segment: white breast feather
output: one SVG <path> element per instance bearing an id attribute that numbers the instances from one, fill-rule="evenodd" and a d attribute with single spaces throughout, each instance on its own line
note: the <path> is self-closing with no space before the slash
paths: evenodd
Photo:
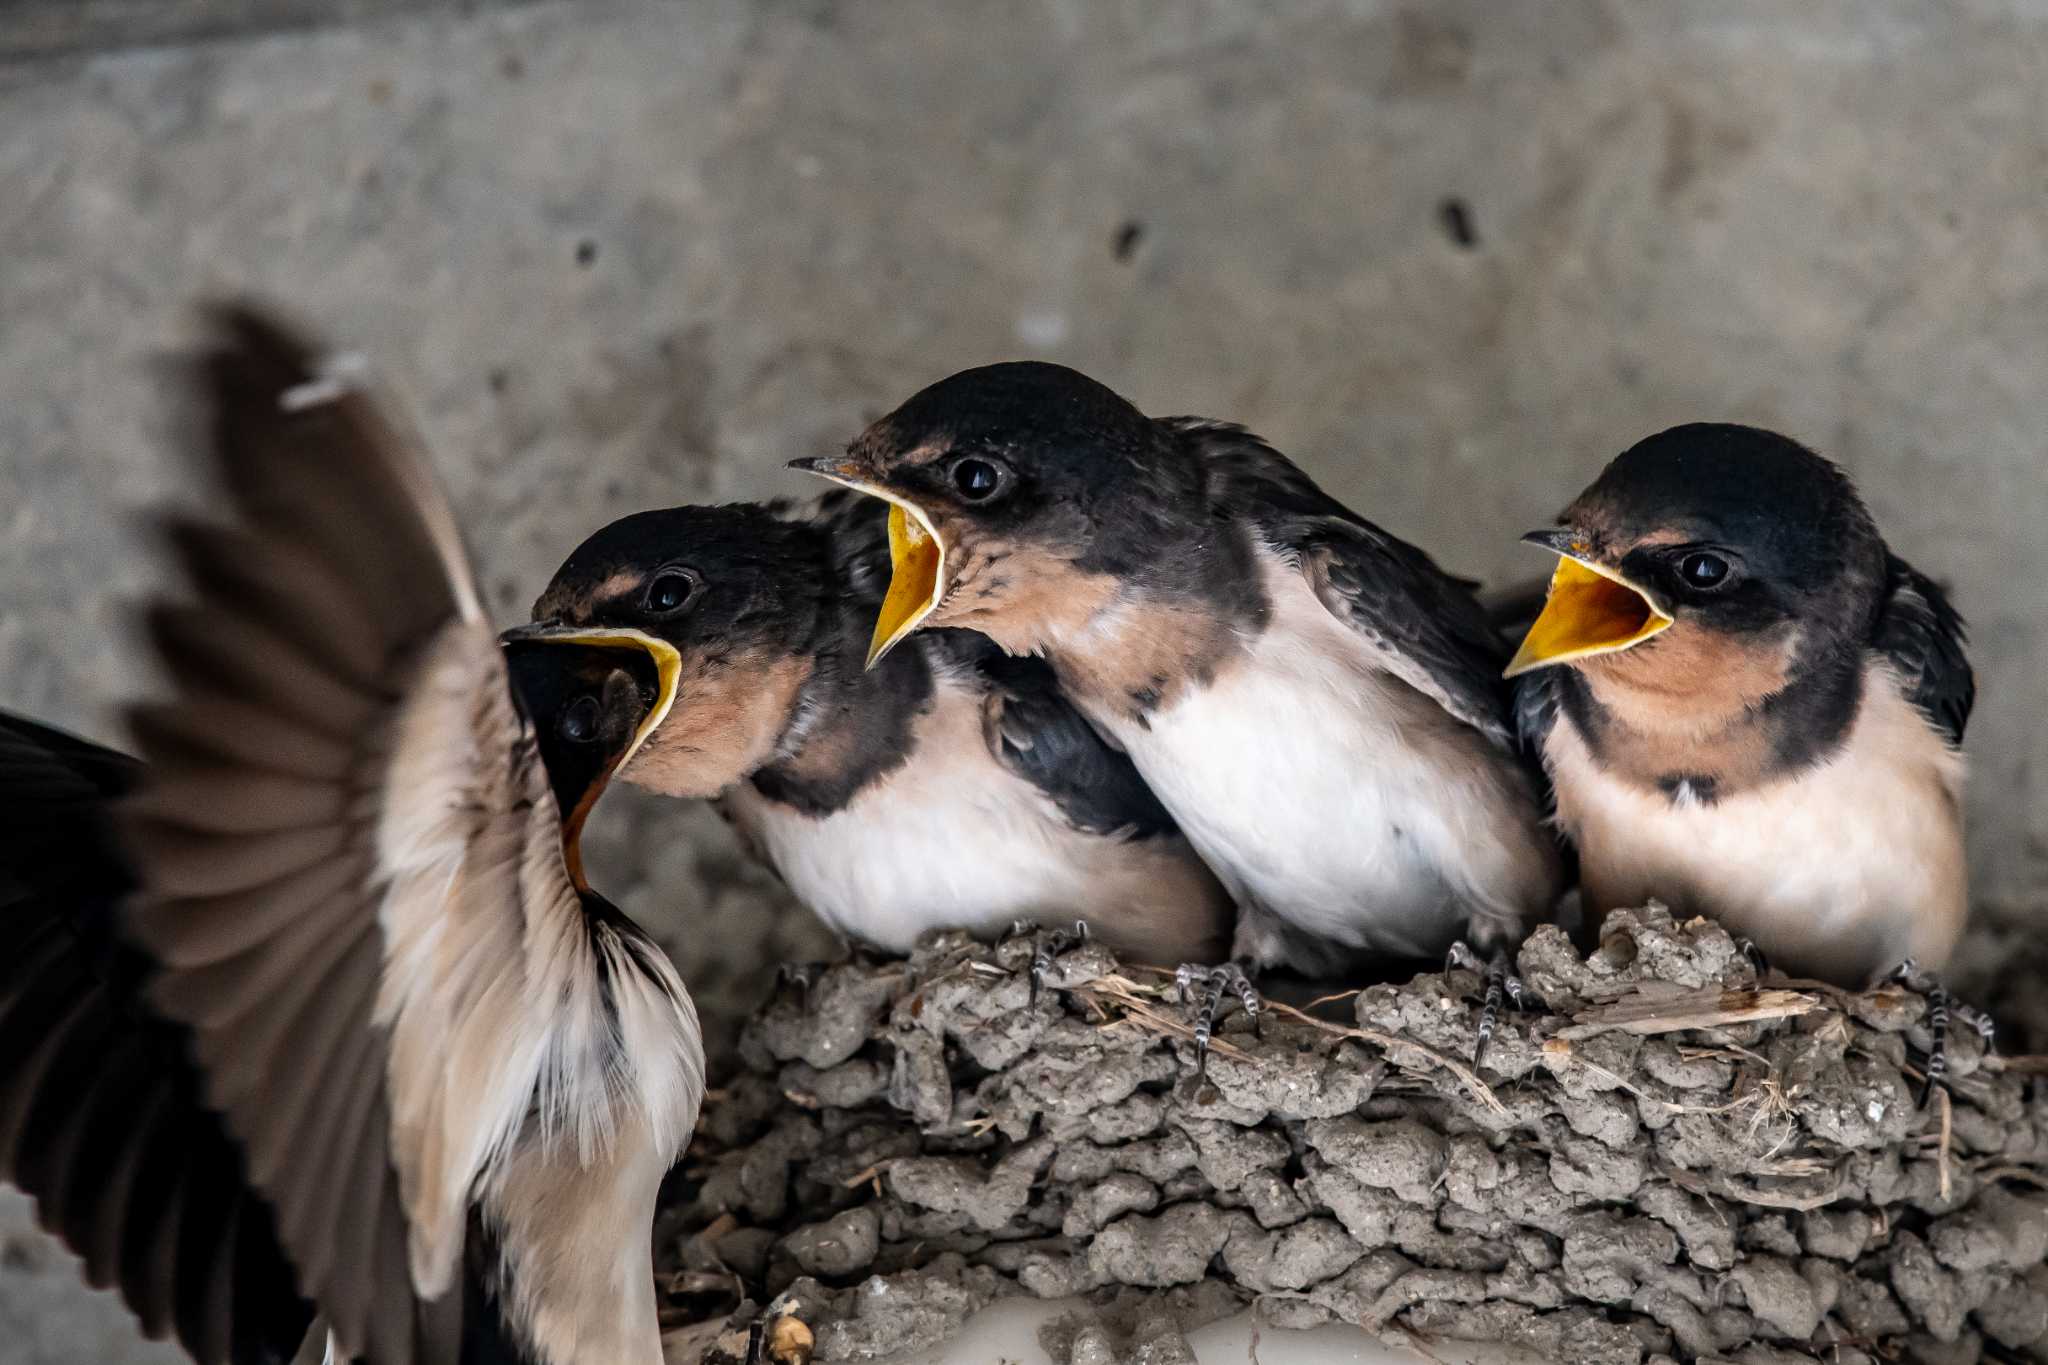
<path id="1" fill-rule="evenodd" d="M 1140 722 L 1110 710 L 1097 713 L 1208 861 L 1249 899 L 1296 926 L 1350 947 L 1418 954 L 1437 952 L 1464 928 L 1466 911 L 1509 925 L 1547 910 L 1555 875 L 1533 802 L 1509 761 L 1474 731 L 1376 664 L 1371 644 L 1328 613 L 1296 570 L 1271 562 L 1264 575 L 1273 606 L 1267 628 L 1205 688 L 1192 690 Z"/>
<path id="2" fill-rule="evenodd" d="M 724 798 L 731 814 L 797 896 L 840 932 L 892 951 L 908 951 L 922 932 L 947 927 L 983 934 L 1005 931 L 1018 919 L 1050 924 L 1088 918 L 1100 929 L 1139 917 L 1145 904 L 1189 907 L 1190 935 L 1222 895 L 1208 874 L 1175 839 L 1122 842 L 1073 830 L 1051 800 L 1001 765 L 988 750 L 981 728 L 980 699 L 971 690 L 942 678 L 932 708 L 919 721 L 911 761 L 822 820 L 768 800 L 746 784 Z"/>
<path id="3" fill-rule="evenodd" d="M 434 1296 L 451 1285 L 471 1203 L 523 1143 L 561 1150 L 582 1168 L 602 1166 L 630 1113 L 671 1156 L 692 1128 L 703 1087 L 703 1053 L 694 1009 L 665 958 L 627 962 L 628 947 L 606 926 L 593 931 L 562 865 L 558 819 L 538 761 L 507 765 L 502 755 L 519 726 L 505 688 L 476 685 L 500 668 L 496 641 L 485 626 L 456 623 L 439 637 L 398 720 L 376 836 L 377 868 L 386 885 L 380 915 L 387 957 L 375 1018 L 390 1034 L 387 1076 L 394 1163 L 410 1218 L 412 1274 L 422 1294 Z M 599 953 L 614 958 L 612 1010 L 600 992 Z"/>
<path id="4" fill-rule="evenodd" d="M 1656 897 L 1684 912 L 1711 914 L 1754 940 L 1781 966 L 1861 984 L 1910 955 L 1934 969 L 1948 958 L 1968 900 L 1958 817 L 1964 762 L 1904 699 L 1894 677 L 1880 665 L 1869 672 L 1863 705 L 1840 749 L 1827 761 L 1791 779 L 1708 803 L 1678 803 L 1619 781 L 1596 768 L 1575 727 L 1561 718 L 1545 748 L 1556 776 L 1559 821 L 1581 848 L 1586 880 L 1612 906 Z"/>

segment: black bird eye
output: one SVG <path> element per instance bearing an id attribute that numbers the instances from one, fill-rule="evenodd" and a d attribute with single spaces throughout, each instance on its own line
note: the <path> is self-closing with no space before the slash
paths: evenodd
<path id="1" fill-rule="evenodd" d="M 558 722 L 558 732 L 563 739 L 572 743 L 582 744 L 590 742 L 597 737 L 600 717 L 600 707 L 596 697 L 584 695 L 571 704 L 562 714 Z"/>
<path id="2" fill-rule="evenodd" d="M 649 583 L 645 595 L 646 610 L 657 615 L 673 615 L 689 605 L 702 581 L 692 569 L 671 567 L 660 570 Z"/>
<path id="3" fill-rule="evenodd" d="M 1682 557 L 1678 566 L 1680 578 L 1687 587 L 1700 591 L 1710 591 L 1721 587 L 1730 577 L 1730 565 L 1723 556 L 1709 552 L 1692 552 Z"/>
<path id="4" fill-rule="evenodd" d="M 1004 471 L 1001 466 L 989 460 L 971 456 L 958 459 L 951 468 L 951 478 L 954 486 L 962 498 L 970 502 L 982 502 L 992 497 L 1002 488 Z"/>

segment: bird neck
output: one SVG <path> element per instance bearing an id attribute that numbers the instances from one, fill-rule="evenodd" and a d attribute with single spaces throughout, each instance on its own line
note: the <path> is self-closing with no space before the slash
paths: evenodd
<path id="1" fill-rule="evenodd" d="M 1026 652 L 1040 653 L 1051 663 L 1064 689 L 1098 715 L 1138 721 L 1213 682 L 1270 625 L 1278 576 L 1256 555 L 1241 527 L 1218 519 L 1191 520 L 1184 531 L 1155 530 L 1151 536 L 1156 558 L 1123 566 L 1116 574 L 1117 591 L 1084 617 L 1050 630 Z"/>
<path id="2" fill-rule="evenodd" d="M 1563 709 L 1603 767 L 1635 785 L 1664 792 L 1719 799 L 1785 778 L 1822 760 L 1840 746 L 1857 714 L 1864 686 L 1860 652 L 1837 641 L 1802 639 L 1798 634 L 1745 646 L 1699 637 L 1680 625 L 1635 650 L 1589 659 L 1565 671 L 1560 691 Z"/>

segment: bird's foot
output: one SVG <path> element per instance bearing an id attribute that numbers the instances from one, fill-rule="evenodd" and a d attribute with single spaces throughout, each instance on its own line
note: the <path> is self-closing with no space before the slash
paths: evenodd
<path id="1" fill-rule="evenodd" d="M 886 951 L 863 939 L 856 937 L 847 937 L 842 940 L 846 955 L 844 961 L 849 964 L 865 968 L 874 968 L 899 959 L 902 955 Z"/>
<path id="2" fill-rule="evenodd" d="M 1759 945 L 1750 937 L 1738 935 L 1734 940 L 1735 946 L 1750 965 L 1760 981 L 1770 970 L 1769 960 Z"/>
<path id="3" fill-rule="evenodd" d="M 1212 967 L 1199 964 L 1183 964 L 1176 970 L 1175 981 L 1183 1005 L 1194 1004 L 1194 1041 L 1196 1053 L 1195 1079 L 1199 1081 L 1206 1076 L 1206 1064 L 1215 1024 L 1226 993 L 1234 994 L 1258 1035 L 1263 1009 L 1262 1002 L 1247 969 L 1253 965 L 1241 959 Z"/>
<path id="4" fill-rule="evenodd" d="M 808 1008 L 812 988 L 817 980 L 831 964 L 819 962 L 793 963 L 785 962 L 779 964 L 776 971 L 775 995 L 779 998 L 793 991 L 802 1007 Z"/>
<path id="5" fill-rule="evenodd" d="M 1056 956 L 1087 943 L 1089 931 L 1085 920 L 1075 920 L 1071 930 L 1054 928 L 1037 942 L 1030 967 L 1031 985 L 1030 998 L 1033 1005 L 1040 997 L 1046 978 L 1051 974 Z M 1021 921 L 1017 929 L 1028 933 L 1028 928 Z"/>
<path id="6" fill-rule="evenodd" d="M 1952 1020 L 1958 1021 L 1978 1034 L 1988 1052 L 1995 1044 L 1995 1025 L 1989 1016 L 1955 999 L 1937 976 L 1921 969 L 1913 959 L 1907 958 L 1886 979 L 1923 994 L 1927 1003 L 1927 1022 L 1930 1038 L 1923 1085 L 1918 1102 L 1924 1108 L 1930 1100 L 1936 1087 L 1948 1088 L 1947 1072 L 1948 1068 L 1947 1045 Z"/>
<path id="7" fill-rule="evenodd" d="M 1460 939 L 1452 944 L 1446 955 L 1445 970 L 1464 969 L 1480 974 L 1484 982 L 1480 1016 L 1471 1064 L 1476 1069 L 1481 1065 L 1498 1024 L 1501 1003 L 1505 998 L 1517 1011 L 1532 1012 L 1542 1007 L 1542 1002 L 1511 968 L 1505 949 L 1496 949 L 1484 961 L 1469 944 Z"/>

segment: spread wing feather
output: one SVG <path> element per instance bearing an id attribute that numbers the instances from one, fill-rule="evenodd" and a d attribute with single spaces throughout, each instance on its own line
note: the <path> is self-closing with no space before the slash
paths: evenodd
<path id="1" fill-rule="evenodd" d="M 279 1240 L 274 1208 L 250 1184 L 242 1149 L 204 1099 L 200 1077 L 188 1059 L 186 1031 L 145 1009 L 140 996 L 150 965 L 117 940 L 116 908 L 133 887 L 130 865 L 115 836 L 112 806 L 136 781 L 137 765 L 123 756 L 12 716 L 0 715 L 0 1175 L 36 1198 L 39 1220 L 83 1257 L 88 1283 L 118 1289 L 150 1336 L 172 1335 L 202 1365 L 245 1365 L 289 1359 L 313 1317 Z"/>
<path id="2" fill-rule="evenodd" d="M 240 1143 L 304 1286 L 346 1350 L 384 1364 L 451 1358 L 463 1300 L 455 1287 L 471 1200 L 488 1164 L 526 1120 L 547 1049 L 531 955 L 537 928 L 558 935 L 581 925 L 549 791 L 481 610 L 453 518 L 412 442 L 314 346 L 253 311 L 226 311 L 216 319 L 219 343 L 199 369 L 213 420 L 207 460 L 235 515 L 226 527 L 181 520 L 166 533 L 196 600 L 151 612 L 151 630 L 173 697 L 134 716 L 148 775 L 125 823 L 146 891 L 129 915 L 129 929 L 160 965 L 150 998 L 190 1035 L 209 1090 Z M 180 1265 L 193 1328 L 226 1322 L 235 1244 Z M 552 838 L 551 855 L 525 860 L 505 853 L 531 837 Z"/>

